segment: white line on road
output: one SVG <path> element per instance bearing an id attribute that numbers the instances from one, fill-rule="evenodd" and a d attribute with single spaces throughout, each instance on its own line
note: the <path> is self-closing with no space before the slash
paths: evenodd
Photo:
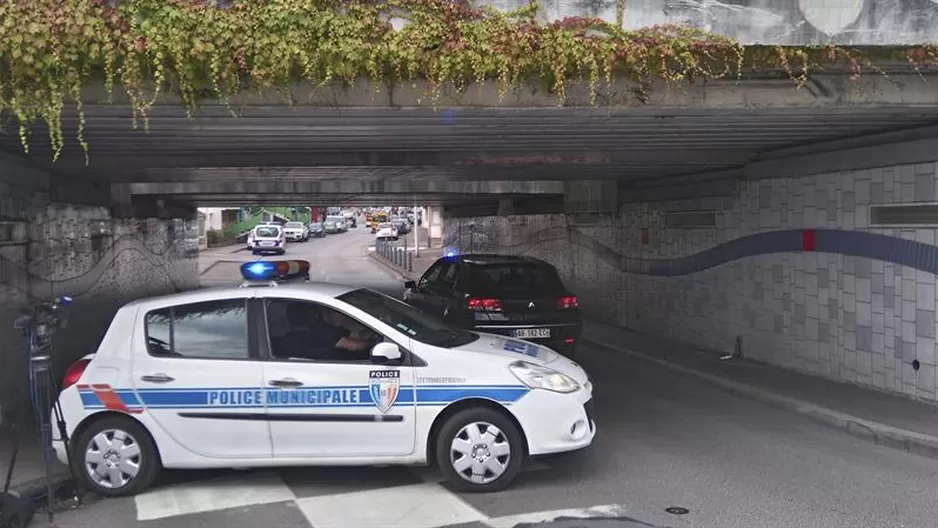
<path id="1" fill-rule="evenodd" d="M 317 528 L 429 528 L 488 520 L 487 516 L 441 486 L 431 483 L 411 485 L 300 499 L 296 502 L 308 521 Z"/>
<path id="2" fill-rule="evenodd" d="M 295 499 L 295 495 L 278 475 L 270 473 L 254 474 L 247 484 L 243 475 L 178 484 L 150 491 L 136 496 L 135 499 L 138 521 L 150 520 L 189 514 L 286 501 Z"/>
<path id="3" fill-rule="evenodd" d="M 627 510 L 623 505 L 602 505 L 576 509 L 564 509 L 529 513 L 491 518 L 481 521 L 492 528 L 511 528 L 522 523 L 540 523 L 553 520 L 561 517 L 582 518 L 614 518 L 624 516 Z"/>

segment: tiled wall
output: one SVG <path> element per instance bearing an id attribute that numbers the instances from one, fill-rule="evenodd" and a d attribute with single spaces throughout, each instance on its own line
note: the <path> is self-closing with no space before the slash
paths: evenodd
<path id="1" fill-rule="evenodd" d="M 74 359 L 94 350 L 117 306 L 139 297 L 198 287 L 197 252 L 197 226 L 190 220 L 155 220 L 111 219 L 107 208 L 48 203 L 45 192 L 0 180 L 0 367 L 0 401 L 9 412 L 11 402 L 23 402 L 25 368 L 23 346 L 11 323 L 21 309 L 34 300 L 46 300 L 59 295 L 69 295 L 75 298 L 67 327 L 59 333 L 56 363 L 59 376 Z"/>
<path id="2" fill-rule="evenodd" d="M 624 205 L 619 215 L 587 226 L 569 225 L 564 215 L 448 220 L 445 243 L 461 250 L 483 250 L 530 254 L 553 262 L 577 291 L 591 317 L 648 332 L 660 333 L 714 349 L 732 351 L 740 338 L 744 355 L 781 366 L 930 400 L 936 399 L 936 271 L 938 264 L 935 229 L 876 229 L 868 227 L 870 204 L 937 202 L 935 164 L 926 164 L 830 174 L 807 178 L 743 182 L 738 196 Z M 676 229 L 663 226 L 667 211 L 716 211 L 717 228 Z"/>

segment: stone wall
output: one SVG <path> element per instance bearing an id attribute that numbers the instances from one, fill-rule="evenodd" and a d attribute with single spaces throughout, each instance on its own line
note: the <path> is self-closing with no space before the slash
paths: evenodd
<path id="1" fill-rule="evenodd" d="M 719 2 L 707 0 L 624 0 L 623 28 L 636 29 L 665 24 L 681 24 L 728 36 L 748 44 L 796 45 L 837 43 L 856 45 L 885 45 L 930 43 L 938 40 L 938 5 L 932 0 L 739 0 L 729 2 Z M 568 17 L 597 17 L 612 23 L 616 22 L 617 0 L 541 0 L 539 14 L 546 20 L 558 20 Z M 476 3 L 493 6 L 504 11 L 522 8 L 528 4 L 528 0 L 482 0 Z"/>
<path id="2" fill-rule="evenodd" d="M 590 317 L 643 331 L 662 334 L 713 349 L 732 353 L 738 340 L 745 356 L 784 367 L 933 401 L 936 397 L 936 279 L 938 252 L 934 228 L 871 229 L 869 205 L 938 201 L 934 163 L 830 174 L 807 178 L 742 182 L 736 196 L 622 205 L 619 214 L 592 219 L 590 225 L 575 225 L 564 215 L 449 219 L 444 243 L 461 251 L 495 251 L 534 255 L 556 264 L 579 296 Z M 713 212 L 715 227 L 678 228 L 665 226 L 666 215 L 676 212 Z"/>
<path id="3" fill-rule="evenodd" d="M 37 300 L 47 300 L 59 295 L 69 295 L 75 299 L 67 326 L 57 339 L 56 368 L 58 377 L 77 358 L 94 351 L 114 312 L 122 304 L 139 297 L 198 287 L 197 226 L 193 219 L 114 219 L 107 208 L 49 202 L 40 174 L 4 163 L 0 181 L 0 365 L 0 402 L 6 412 L 25 399 L 25 367 L 22 341 L 12 327 L 12 322 L 22 308 Z"/>

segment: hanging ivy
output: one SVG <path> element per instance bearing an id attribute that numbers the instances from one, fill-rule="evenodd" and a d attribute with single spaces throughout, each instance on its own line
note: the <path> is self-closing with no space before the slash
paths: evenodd
<path id="1" fill-rule="evenodd" d="M 0 112 L 9 112 L 17 119 L 22 146 L 29 152 L 28 131 L 32 123 L 46 123 L 55 159 L 63 149 L 62 115 L 67 102 L 77 106 L 78 141 L 87 152 L 84 136 L 83 90 L 103 84 L 109 96 L 116 90 L 129 100 L 136 118 L 145 118 L 159 94 L 169 92 L 180 97 L 190 113 L 202 99 L 225 100 L 245 90 L 288 89 L 299 80 L 318 87 L 331 82 L 351 83 L 363 76 L 380 85 L 426 81 L 434 98 L 448 85 L 462 90 L 471 83 L 496 80 L 502 96 L 525 81 L 540 81 L 551 88 L 562 105 L 565 101 L 568 81 L 587 79 L 593 104 L 602 85 L 624 77 L 646 90 L 656 80 L 690 82 L 696 79 L 736 78 L 749 69 L 781 69 L 799 84 L 818 68 L 833 63 L 847 64 L 856 76 L 876 60 L 905 60 L 917 65 L 935 63 L 938 57 L 934 47 L 887 48 L 871 53 L 832 46 L 785 47 L 763 46 L 746 47 L 728 38 L 678 26 L 661 26 L 631 32 L 598 19 L 574 17 L 551 23 L 539 22 L 536 2 L 512 13 L 470 7 L 467 3 L 449 0 L 239 0 L 228 8 L 218 8 L 197 0 L 122 0 L 115 7 L 95 0 L 0 0 Z"/>

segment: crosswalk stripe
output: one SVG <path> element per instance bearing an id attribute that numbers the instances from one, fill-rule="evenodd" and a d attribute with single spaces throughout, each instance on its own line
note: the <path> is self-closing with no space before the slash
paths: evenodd
<path id="1" fill-rule="evenodd" d="M 613 518 L 623 516 L 626 512 L 626 508 L 621 505 L 613 504 L 595 506 L 577 509 L 564 509 L 549 511 L 534 512 L 515 515 L 504 516 L 486 519 L 481 523 L 492 528 L 511 528 L 522 523 L 540 523 L 553 520 L 561 517 L 584 518 Z"/>
<path id="2" fill-rule="evenodd" d="M 242 475 L 178 484 L 157 489 L 134 496 L 138 521 L 150 520 L 232 508 L 293 500 L 295 496 L 293 492 L 276 473 L 257 473 L 246 479 Z"/>
<path id="3" fill-rule="evenodd" d="M 420 484 L 317 497 L 303 498 L 295 501 L 308 521 L 316 528 L 429 528 L 488 520 L 487 516 L 438 484 L 424 483 Z"/>

